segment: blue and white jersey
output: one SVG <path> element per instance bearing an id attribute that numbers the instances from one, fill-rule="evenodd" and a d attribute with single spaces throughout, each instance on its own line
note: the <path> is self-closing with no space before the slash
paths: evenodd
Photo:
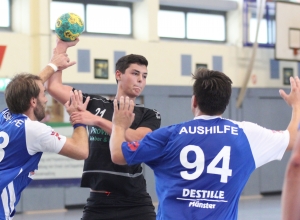
<path id="1" fill-rule="evenodd" d="M 8 220 L 12 219 L 15 213 L 15 207 L 19 201 L 22 191 L 31 181 L 35 171 L 38 167 L 39 162 L 43 152 L 50 152 L 59 153 L 66 141 L 66 137 L 62 136 L 55 132 L 54 132 L 52 128 L 44 124 L 37 121 L 31 121 L 26 115 L 20 114 L 11 114 L 9 110 L 5 109 L 0 114 L 0 191 L 1 195 L 0 206 L 0 220 Z"/>
<path id="2" fill-rule="evenodd" d="M 237 122 L 219 117 L 199 116 L 193 120 L 179 124 L 159 129 L 148 134 L 139 142 L 124 142 L 121 149 L 128 164 L 132 164 L 144 162 L 154 170 L 156 185 L 156 190 L 159 201 L 157 219 L 170 220 L 198 220 L 202 219 L 209 220 L 237 219 L 238 204 L 240 195 L 251 173 L 258 167 L 273 160 L 281 160 L 289 142 L 289 131 L 273 131 L 249 122 Z"/>

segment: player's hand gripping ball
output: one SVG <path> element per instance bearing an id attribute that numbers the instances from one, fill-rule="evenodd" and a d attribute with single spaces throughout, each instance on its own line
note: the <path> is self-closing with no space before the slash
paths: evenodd
<path id="1" fill-rule="evenodd" d="M 73 13 L 66 13 L 62 15 L 57 19 L 55 27 L 55 31 L 59 38 L 64 41 L 73 41 L 83 32 L 84 28 L 84 23 L 82 19 L 77 15 Z"/>

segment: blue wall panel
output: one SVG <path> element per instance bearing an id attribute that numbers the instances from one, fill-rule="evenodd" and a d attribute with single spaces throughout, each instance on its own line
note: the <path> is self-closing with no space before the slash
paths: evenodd
<path id="1" fill-rule="evenodd" d="M 184 76 L 191 76 L 192 71 L 191 68 L 192 64 L 192 60 L 191 55 L 181 55 L 181 75 Z"/>
<path id="2" fill-rule="evenodd" d="M 279 61 L 277 60 L 271 59 L 270 62 L 270 78 L 273 79 L 279 79 Z"/>
<path id="3" fill-rule="evenodd" d="M 115 66 L 115 65 L 120 58 L 126 55 L 126 52 L 124 51 L 114 51 L 114 64 L 111 65 Z M 116 70 L 114 67 L 115 71 L 116 71 Z"/>
<path id="4" fill-rule="evenodd" d="M 78 54 L 77 61 L 78 72 L 84 72 L 89 73 L 91 72 L 90 61 L 90 50 L 78 50 Z"/>
<path id="5" fill-rule="evenodd" d="M 223 60 L 222 56 L 213 56 L 213 70 L 214 70 L 218 71 L 223 72 Z"/>

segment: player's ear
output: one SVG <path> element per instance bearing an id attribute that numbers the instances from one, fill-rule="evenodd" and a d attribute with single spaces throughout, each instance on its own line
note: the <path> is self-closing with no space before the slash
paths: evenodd
<path id="1" fill-rule="evenodd" d="M 35 107 L 37 104 L 37 99 L 33 97 L 30 99 L 30 106 Z"/>
<path id="2" fill-rule="evenodd" d="M 193 95 L 192 98 L 192 106 L 193 108 L 197 108 L 198 106 L 198 105 L 195 95 Z"/>
<path id="3" fill-rule="evenodd" d="M 117 70 L 116 71 L 115 76 L 117 81 L 120 81 L 121 79 L 121 75 L 122 75 L 121 71 Z"/>

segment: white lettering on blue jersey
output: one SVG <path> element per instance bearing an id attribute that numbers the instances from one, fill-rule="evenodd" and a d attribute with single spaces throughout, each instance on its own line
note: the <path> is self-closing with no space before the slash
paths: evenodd
<path id="1" fill-rule="evenodd" d="M 180 131 L 179 130 L 179 134 L 202 134 L 206 135 L 211 134 L 218 134 L 229 133 L 233 135 L 238 135 L 238 131 L 236 127 L 229 126 L 227 125 L 222 126 L 224 127 L 216 126 L 206 127 L 202 126 L 192 127 L 191 126 L 187 127 L 182 127 Z"/>

